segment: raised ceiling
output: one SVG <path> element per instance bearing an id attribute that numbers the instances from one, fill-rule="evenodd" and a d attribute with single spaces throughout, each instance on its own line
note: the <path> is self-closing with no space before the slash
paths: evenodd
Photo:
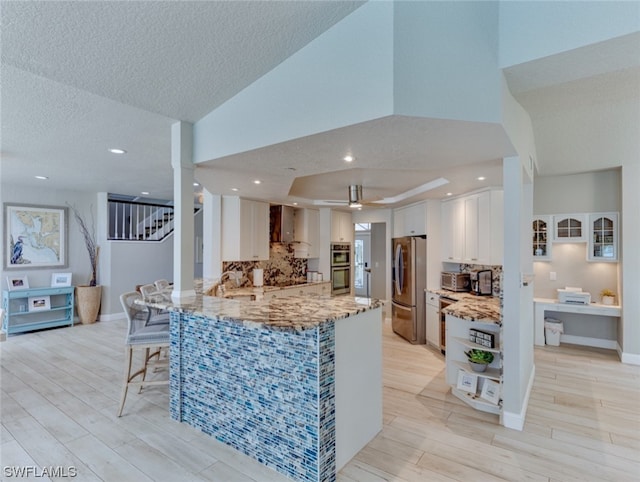
<path id="1" fill-rule="evenodd" d="M 325 1 L 303 2 L 252 1 L 236 2 L 3 2 L 1 11 L 2 109 L 2 184 L 137 195 L 148 190 L 153 198 L 173 198 L 173 175 L 170 163 L 170 125 L 179 120 L 195 121 L 229 99 L 360 6 L 362 2 Z M 387 193 L 403 191 L 442 176 L 452 182 L 428 194 L 440 198 L 447 191 L 461 192 L 479 187 L 476 177 L 484 174 L 489 184 L 501 184 L 500 158 L 512 149 L 497 126 L 393 116 L 283 143 L 198 166 L 196 175 L 222 191 L 234 185 L 247 197 L 275 200 L 344 198 L 347 177 L 330 173 L 346 169 L 355 171 L 365 187 Z M 510 88 L 532 117 L 539 156 L 551 157 L 558 149 L 571 150 L 573 145 L 558 146 L 559 116 L 548 114 L 557 110 L 558 98 L 573 105 L 587 105 L 610 95 L 638 96 L 639 37 L 631 36 L 509 68 L 504 72 Z M 565 168 L 562 163 L 540 163 L 551 173 L 566 173 L 578 167 Z M 356 155 L 356 162 L 346 167 L 341 160 L 347 147 Z M 106 152 L 112 146 L 129 151 L 120 157 Z M 603 159 L 600 166 L 590 163 L 589 169 L 611 167 L 612 160 Z M 34 174 L 49 176 L 48 182 L 34 180 Z M 254 177 L 264 178 L 260 187 L 250 184 Z M 562 153 L 575 159 L 584 153 Z"/>

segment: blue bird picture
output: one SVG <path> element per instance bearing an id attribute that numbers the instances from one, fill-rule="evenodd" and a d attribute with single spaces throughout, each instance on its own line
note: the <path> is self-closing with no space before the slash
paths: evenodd
<path id="1" fill-rule="evenodd" d="M 23 238 L 22 236 L 18 236 L 18 241 L 14 244 L 13 244 L 11 256 L 11 264 L 20 264 L 22 256 L 23 246 Z"/>

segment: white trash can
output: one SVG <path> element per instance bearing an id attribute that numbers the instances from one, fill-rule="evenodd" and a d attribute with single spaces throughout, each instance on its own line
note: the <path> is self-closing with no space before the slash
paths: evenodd
<path id="1" fill-rule="evenodd" d="M 545 318 L 545 340 L 547 345 L 554 346 L 560 346 L 560 336 L 563 332 L 563 325 L 562 321 L 552 318 Z"/>

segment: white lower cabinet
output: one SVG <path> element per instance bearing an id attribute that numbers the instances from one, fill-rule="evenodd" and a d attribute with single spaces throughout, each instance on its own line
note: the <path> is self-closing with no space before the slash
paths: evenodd
<path id="1" fill-rule="evenodd" d="M 426 294 L 426 340 L 428 344 L 437 348 L 440 349 L 440 328 L 439 305 L 439 295 L 428 291 Z"/>
<path id="2" fill-rule="evenodd" d="M 501 414 L 501 398 L 503 377 L 502 370 L 501 330 L 499 325 L 492 323 L 485 323 L 463 320 L 447 314 L 446 319 L 446 379 L 451 388 L 451 393 L 477 410 L 497 414 Z M 472 349 L 480 349 L 494 353 L 494 359 L 485 372 L 476 372 L 472 370 L 464 352 Z M 494 348 L 487 347 L 470 340 L 471 329 L 486 336 L 487 341 L 493 336 Z"/>

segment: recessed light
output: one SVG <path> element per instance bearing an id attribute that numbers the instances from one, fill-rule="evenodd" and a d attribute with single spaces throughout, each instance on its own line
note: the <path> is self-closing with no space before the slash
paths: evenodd
<path id="1" fill-rule="evenodd" d="M 239 189 L 234 187 L 235 188 L 231 188 L 231 191 L 237 192 Z"/>
<path id="2" fill-rule="evenodd" d="M 486 179 L 486 177 L 482 176 L 481 176 L 477 178 L 477 180 L 482 181 Z"/>
<path id="3" fill-rule="evenodd" d="M 49 178 L 47 176 L 37 175 L 33 177 L 37 178 L 35 179 L 44 180 L 48 180 Z"/>
<path id="4" fill-rule="evenodd" d="M 150 193 L 146 191 L 142 191 L 141 194 L 144 195 L 149 195 Z"/>
<path id="5" fill-rule="evenodd" d="M 354 159 L 354 157 L 350 155 L 348 155 L 343 158 L 343 160 L 346 162 L 352 162 Z"/>
<path id="6" fill-rule="evenodd" d="M 296 206 L 299 204 L 296 202 L 294 202 L 293 205 Z"/>
<path id="7" fill-rule="evenodd" d="M 258 179 L 257 179 L 253 181 L 254 185 L 255 183 L 256 185 L 261 183 L 262 182 Z"/>
<path id="8" fill-rule="evenodd" d="M 198 182 L 194 182 L 193 185 L 195 187 L 199 186 L 200 184 Z"/>
<path id="9" fill-rule="evenodd" d="M 118 148 L 111 148 L 107 150 L 114 154 L 120 154 L 118 155 L 124 154 L 128 151 Z"/>
<path id="10" fill-rule="evenodd" d="M 454 194 L 452 192 L 448 192 L 447 191 L 446 196 L 451 196 Z"/>

